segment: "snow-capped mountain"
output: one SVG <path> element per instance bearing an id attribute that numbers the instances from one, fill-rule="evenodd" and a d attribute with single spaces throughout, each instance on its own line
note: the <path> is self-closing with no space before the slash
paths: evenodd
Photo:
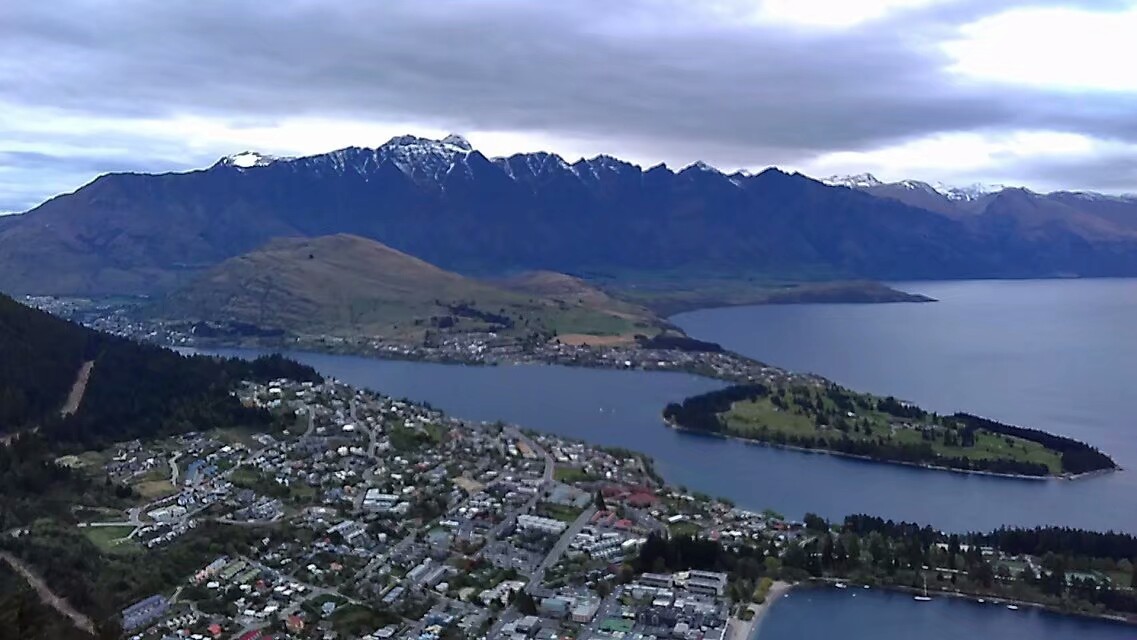
<path id="1" fill-rule="evenodd" d="M 703 162 L 675 170 L 661 164 L 646 169 L 607 155 L 571 161 L 545 151 L 489 159 L 458 135 L 437 139 L 400 135 L 376 148 L 351 147 L 308 157 L 278 158 L 250 151 L 223 158 L 210 168 L 179 174 L 110 174 L 0 224 L 0 290 L 60 294 L 155 294 L 170 290 L 193 272 L 256 249 L 275 238 L 350 233 L 378 241 L 445 269 L 481 274 L 498 274 L 530 269 L 599 273 L 686 270 L 739 275 L 820 273 L 842 278 L 909 279 L 914 278 L 1029 277 L 1043 275 L 1137 275 L 1137 202 L 1066 193 L 1040 195 L 1012 188 L 974 198 L 987 187 L 952 190 L 915 181 L 886 184 L 868 174 L 827 180 L 854 188 L 827 186 L 806 176 L 768 169 L 753 175 L 739 171 L 728 175 Z"/>
<path id="2" fill-rule="evenodd" d="M 1002 191 L 1009 187 L 999 184 L 990 184 L 974 183 L 970 185 L 959 187 L 945 184 L 941 182 L 937 182 L 931 187 L 952 201 L 974 201 L 984 196 Z"/>
<path id="3" fill-rule="evenodd" d="M 237 167 L 238 168 L 249 168 L 263 166 L 267 166 L 281 159 L 276 157 L 265 155 L 251 151 L 244 151 L 239 153 L 223 157 L 218 161 L 217 165 Z"/>
<path id="4" fill-rule="evenodd" d="M 853 175 L 834 175 L 821 179 L 822 183 L 832 186 L 842 186 L 857 189 L 865 189 L 885 184 L 870 173 L 862 173 Z"/>
<path id="5" fill-rule="evenodd" d="M 976 200 L 986 195 L 999 192 L 1007 188 L 1005 185 L 976 183 L 964 186 L 955 186 L 946 184 L 942 182 L 929 183 L 916 180 L 903 180 L 891 183 L 886 183 L 870 173 L 863 173 L 851 175 L 834 175 L 820 180 L 826 184 L 832 186 L 842 186 L 855 189 L 870 190 L 880 187 L 897 187 L 909 190 L 916 190 L 937 193 L 953 201 L 962 201 L 967 202 Z"/>

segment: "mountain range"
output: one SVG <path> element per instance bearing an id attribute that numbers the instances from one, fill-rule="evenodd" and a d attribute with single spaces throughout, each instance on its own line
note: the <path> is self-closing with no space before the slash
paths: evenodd
<path id="1" fill-rule="evenodd" d="M 552 153 L 530 153 L 489 159 L 458 135 L 436 140 L 402 135 L 377 148 L 354 147 L 307 157 L 275 158 L 251 152 L 225 157 L 209 168 L 184 173 L 104 175 L 72 193 L 60 195 L 23 214 L 0 219 L 0 290 L 16 293 L 103 295 L 167 293 L 228 259 L 253 251 L 277 237 L 314 237 L 346 233 L 374 240 L 442 268 L 468 275 L 501 276 L 524 271 L 546 270 L 613 279 L 629 275 L 700 274 L 794 280 L 1102 276 L 1137 275 L 1137 203 L 1131 199 L 1074 193 L 1035 194 L 1019 188 L 955 198 L 914 183 L 837 186 L 775 169 L 727 174 L 700 162 L 677 171 L 660 164 L 647 169 L 604 155 L 571 163 Z"/>

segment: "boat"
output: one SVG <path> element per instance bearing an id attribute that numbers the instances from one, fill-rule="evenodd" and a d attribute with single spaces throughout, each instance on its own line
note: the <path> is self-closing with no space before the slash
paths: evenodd
<path id="1" fill-rule="evenodd" d="M 848 585 L 846 583 L 840 582 L 836 582 L 834 586 L 838 589 L 847 589 Z"/>
<path id="2" fill-rule="evenodd" d="M 1009 604 L 1008 606 L 1007 604 L 1007 609 L 1014 611 L 1020 610 L 1018 606 L 1013 604 Z"/>
<path id="3" fill-rule="evenodd" d="M 986 599 L 980 598 L 976 600 L 979 603 L 983 603 L 987 602 L 984 600 Z"/>
<path id="4" fill-rule="evenodd" d="M 932 600 L 928 595 L 926 581 L 926 575 L 924 578 L 923 595 L 914 596 L 914 600 L 920 602 L 926 602 Z"/>

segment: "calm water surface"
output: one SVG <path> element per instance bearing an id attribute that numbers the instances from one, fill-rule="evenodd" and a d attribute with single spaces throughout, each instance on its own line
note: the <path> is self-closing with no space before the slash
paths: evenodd
<path id="1" fill-rule="evenodd" d="M 1005 421 L 1072 436 L 1101 448 L 1130 470 L 1075 482 L 1033 482 L 927 474 L 917 478 L 884 467 L 843 476 L 855 486 L 834 489 L 842 495 L 869 492 L 897 502 L 896 507 L 876 510 L 953 528 L 1003 519 L 1008 524 L 1048 523 L 1137 532 L 1137 413 L 1132 389 L 1137 375 L 1137 279 L 1110 280 L 998 281 L 899 284 L 901 288 L 938 298 L 933 304 L 768 306 L 697 311 L 672 319 L 692 335 L 717 341 L 740 353 L 795 370 L 815 372 L 860 390 L 894 395 L 942 412 L 965 410 Z M 866 505 L 871 501 L 850 496 L 845 505 Z"/>
<path id="2" fill-rule="evenodd" d="M 834 589 L 796 590 L 776 602 L 758 628 L 755 636 L 756 640 L 814 640 L 830 638 L 845 640 L 1004 640 L 1131 640 L 1137 636 L 1137 628 L 1120 624 L 1052 614 L 1029 608 L 1011 611 L 1002 606 L 952 598 L 934 598 L 931 602 L 917 603 L 908 595 L 872 590 L 851 589 L 843 591 Z"/>
<path id="3" fill-rule="evenodd" d="M 702 311 L 675 317 L 675 321 L 695 337 L 718 341 L 739 352 L 793 369 L 815 371 L 861 390 L 896 395 L 942 411 L 965 409 L 999 419 L 1067 434 L 1099 446 L 1128 468 L 1137 470 L 1137 409 L 1130 389 L 1137 378 L 1137 280 L 923 283 L 906 287 L 942 300 L 927 305 L 825 305 L 738 308 Z M 751 509 L 773 508 L 795 518 L 812 511 L 835 519 L 856 511 L 929 524 L 951 531 L 988 530 L 1003 525 L 1055 524 L 1137 532 L 1137 473 L 1127 471 L 1072 482 L 1016 480 L 926 470 L 776 449 L 679 433 L 661 426 L 660 413 L 665 403 L 715 388 L 721 383 L 684 374 L 578 369 L 552 366 L 472 367 L 377 360 L 296 352 L 290 355 L 346 382 L 430 403 L 456 416 L 480 420 L 502 420 L 593 442 L 636 449 L 651 455 L 668 481 L 732 500 Z"/>

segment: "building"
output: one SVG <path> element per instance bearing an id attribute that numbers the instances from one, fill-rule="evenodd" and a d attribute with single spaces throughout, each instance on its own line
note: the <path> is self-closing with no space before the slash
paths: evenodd
<path id="1" fill-rule="evenodd" d="M 169 610 L 169 603 L 163 595 L 154 595 L 130 606 L 122 611 L 123 627 L 124 631 L 130 631 L 144 627 L 162 616 Z"/>
<path id="2" fill-rule="evenodd" d="M 567 523 L 554 519 L 526 514 L 517 516 L 517 526 L 522 529 L 527 530 L 538 530 L 546 533 L 555 534 L 561 534 L 567 527 Z"/>
<path id="3" fill-rule="evenodd" d="M 638 582 L 648 586 L 665 589 L 670 589 L 674 583 L 674 578 L 672 574 L 650 573 L 644 573 L 639 577 Z"/>
<path id="4" fill-rule="evenodd" d="M 546 617 L 559 619 L 563 619 L 568 616 L 572 604 L 568 599 L 556 596 L 552 597 L 544 598 L 539 605 L 538 611 L 542 617 Z"/>
<path id="5" fill-rule="evenodd" d="M 585 624 L 591 623 L 599 609 L 600 601 L 596 599 L 581 600 L 577 602 L 576 606 L 572 609 L 571 616 L 572 621 L 576 623 Z"/>
<path id="6" fill-rule="evenodd" d="M 691 570 L 686 581 L 686 588 L 690 591 L 718 596 L 722 596 L 725 592 L 728 582 L 728 578 L 725 573 Z"/>
<path id="7" fill-rule="evenodd" d="M 178 505 L 172 505 L 172 506 L 155 509 L 146 514 L 156 522 L 165 523 L 174 521 L 186 515 L 187 511 L 185 507 Z"/>
<path id="8" fill-rule="evenodd" d="M 516 622 L 515 627 L 517 632 L 526 636 L 534 636 L 540 629 L 540 618 L 533 616 L 525 616 Z"/>

